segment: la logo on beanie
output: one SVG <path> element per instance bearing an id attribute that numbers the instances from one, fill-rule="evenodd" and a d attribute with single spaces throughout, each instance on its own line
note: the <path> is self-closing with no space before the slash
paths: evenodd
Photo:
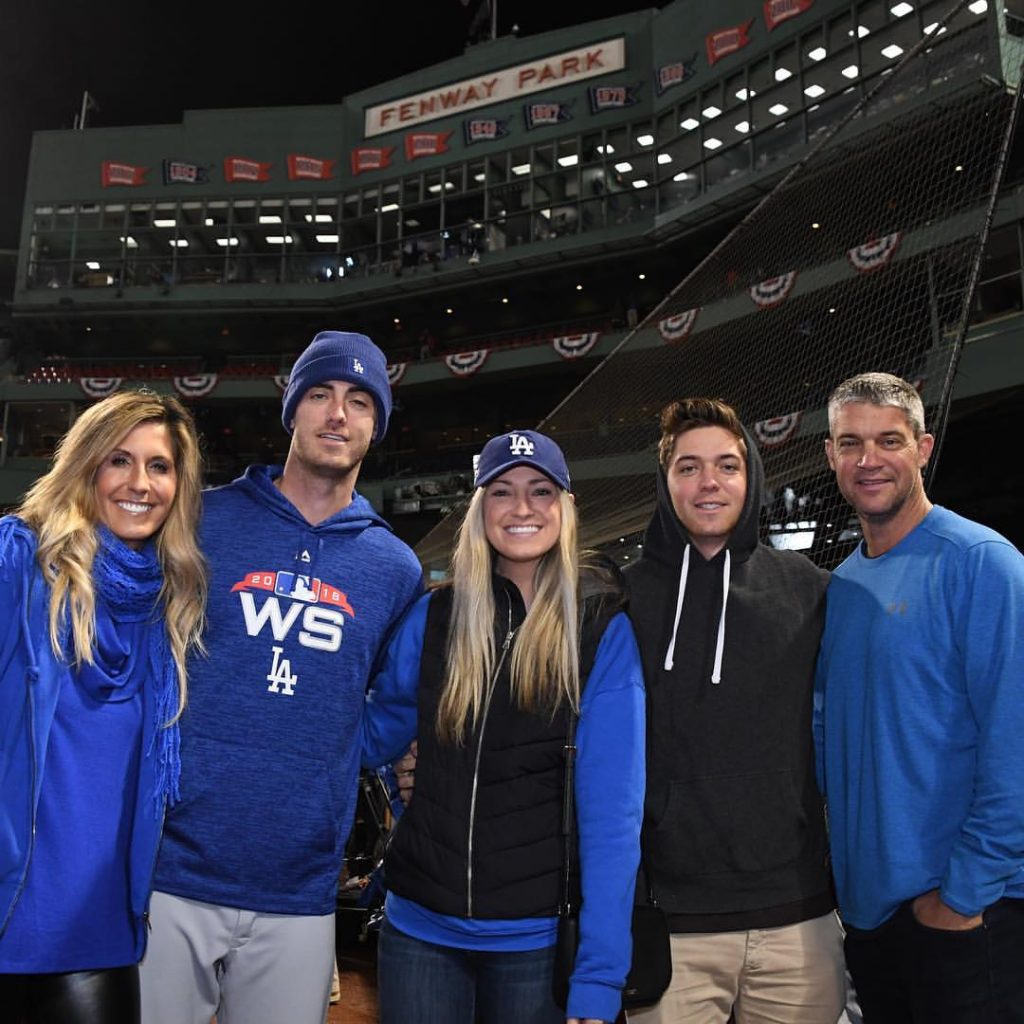
<path id="1" fill-rule="evenodd" d="M 364 374 L 365 370 L 362 364 L 358 358 L 353 358 L 353 371 L 360 374 Z"/>
<path id="2" fill-rule="evenodd" d="M 513 432 L 509 436 L 509 446 L 510 454 L 516 456 L 534 456 L 535 444 L 527 437 Z"/>

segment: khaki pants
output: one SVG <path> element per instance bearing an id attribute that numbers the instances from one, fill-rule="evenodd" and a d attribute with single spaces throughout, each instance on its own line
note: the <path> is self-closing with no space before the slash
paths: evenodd
<path id="1" fill-rule="evenodd" d="M 726 1024 L 732 1011 L 737 1024 L 836 1024 L 845 1005 L 846 983 L 841 930 L 835 913 L 787 927 L 721 933 L 675 934 L 671 937 L 673 979 L 659 1004 L 627 1014 L 630 1024 Z"/>

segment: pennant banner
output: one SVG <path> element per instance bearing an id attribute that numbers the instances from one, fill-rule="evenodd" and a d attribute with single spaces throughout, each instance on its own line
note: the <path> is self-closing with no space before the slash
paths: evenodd
<path id="1" fill-rule="evenodd" d="M 684 60 L 661 66 L 657 68 L 655 76 L 658 95 L 662 95 L 666 90 L 679 85 L 690 79 L 696 72 L 697 55 L 695 52 L 689 60 Z"/>
<path id="2" fill-rule="evenodd" d="M 749 293 L 753 301 L 761 308 L 771 308 L 783 302 L 790 292 L 797 278 L 797 272 L 794 271 L 762 282 L 750 288 Z"/>
<path id="3" fill-rule="evenodd" d="M 452 374 L 462 377 L 470 376 L 481 368 L 489 355 L 489 349 L 482 349 L 445 356 L 444 362 Z"/>
<path id="4" fill-rule="evenodd" d="M 448 151 L 447 143 L 452 134 L 452 130 L 444 132 L 413 132 L 405 136 L 405 155 L 408 162 L 424 157 L 438 155 Z"/>
<path id="5" fill-rule="evenodd" d="M 638 102 L 638 92 L 641 87 L 639 83 L 635 85 L 597 86 L 588 89 L 591 112 L 596 113 L 610 109 L 619 109 L 634 105 Z"/>
<path id="6" fill-rule="evenodd" d="M 175 389 L 183 398 L 193 399 L 203 397 L 211 393 L 217 384 L 218 376 L 212 373 L 173 377 L 172 382 Z"/>
<path id="7" fill-rule="evenodd" d="M 706 38 L 706 48 L 709 65 L 713 66 L 717 61 L 736 52 L 747 45 L 749 41 L 749 31 L 753 23 L 753 18 L 737 26 L 710 33 Z"/>
<path id="8" fill-rule="evenodd" d="M 690 335 L 701 308 L 698 307 L 663 319 L 658 322 L 658 330 L 665 342 L 670 343 L 677 343 L 686 339 Z"/>
<path id="9" fill-rule="evenodd" d="M 464 144 L 469 145 L 480 142 L 492 141 L 503 138 L 509 133 L 509 119 L 481 118 L 476 118 L 463 121 Z"/>
<path id="10" fill-rule="evenodd" d="M 283 392 L 287 386 L 289 378 L 289 374 L 277 374 L 273 376 L 273 383 Z"/>
<path id="11" fill-rule="evenodd" d="M 896 232 L 854 247 L 847 251 L 847 257 L 852 266 L 860 272 L 868 272 L 879 269 L 887 264 L 896 252 L 902 238 L 902 232 Z"/>
<path id="12" fill-rule="evenodd" d="M 794 434 L 801 420 L 802 412 L 798 411 L 793 413 L 756 422 L 753 426 L 754 433 L 758 441 L 762 446 L 769 447 L 777 446 L 785 442 Z"/>
<path id="13" fill-rule="evenodd" d="M 203 166 L 183 161 L 164 159 L 162 163 L 163 185 L 182 184 L 206 184 L 209 180 L 209 171 L 207 166 Z"/>
<path id="14" fill-rule="evenodd" d="M 525 105 L 525 116 L 527 127 L 531 129 L 538 127 L 557 124 L 572 119 L 571 104 L 565 103 L 534 103 Z"/>
<path id="15" fill-rule="evenodd" d="M 145 175 L 148 171 L 148 168 L 111 161 L 103 161 L 101 165 L 101 181 L 103 187 L 122 186 L 137 186 L 145 184 Z"/>
<path id="16" fill-rule="evenodd" d="M 225 181 L 230 183 L 239 181 L 252 182 L 262 182 L 270 180 L 269 170 L 273 164 L 266 162 L 261 162 L 239 157 L 229 157 L 224 159 L 223 168 Z"/>
<path id="17" fill-rule="evenodd" d="M 570 360 L 581 358 L 588 354 L 601 337 L 601 332 L 595 331 L 552 338 L 552 344 L 555 350 L 563 359 Z"/>
<path id="18" fill-rule="evenodd" d="M 83 392 L 89 397 L 95 399 L 101 399 L 107 397 L 117 391 L 124 378 L 120 377 L 80 377 L 78 382 Z"/>
<path id="19" fill-rule="evenodd" d="M 391 363 L 387 364 L 387 375 L 390 386 L 394 387 L 399 384 L 405 374 L 408 364 L 407 362 L 402 362 L 398 363 Z"/>
<path id="20" fill-rule="evenodd" d="M 814 0 L 765 0 L 763 9 L 765 22 L 768 30 L 773 30 L 778 24 L 800 15 L 812 7 Z"/>
<path id="21" fill-rule="evenodd" d="M 358 175 L 364 172 L 383 169 L 389 166 L 394 147 L 359 147 L 351 151 L 351 168 L 353 175 Z"/>
<path id="22" fill-rule="evenodd" d="M 295 154 L 289 154 L 287 160 L 288 176 L 289 180 L 327 180 L 333 177 L 333 173 L 336 161 Z"/>

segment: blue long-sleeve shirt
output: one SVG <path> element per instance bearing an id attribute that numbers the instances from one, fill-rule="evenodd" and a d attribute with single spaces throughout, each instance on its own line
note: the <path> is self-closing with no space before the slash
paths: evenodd
<path id="1" fill-rule="evenodd" d="M 840 910 L 845 921 L 859 928 L 876 928 L 903 902 L 935 888 L 948 907 L 973 916 L 1004 896 L 1024 897 L 1024 557 L 999 534 L 936 506 L 910 534 L 888 552 L 870 559 L 859 549 L 835 571 L 829 588 L 826 625 L 817 671 L 814 718 L 819 780 L 828 801 L 833 863 Z"/>
<path id="2" fill-rule="evenodd" d="M 567 1016 L 612 1020 L 617 1014 L 631 953 L 630 923 L 639 855 L 639 839 L 645 780 L 645 720 L 643 682 L 639 653 L 629 620 L 621 612 L 611 620 L 603 635 L 582 698 L 576 737 L 577 751 L 575 794 L 579 841 L 582 894 L 579 949 L 570 985 Z M 429 594 L 415 604 L 390 643 L 384 665 L 368 697 L 363 723 L 363 762 L 368 768 L 402 755 L 418 732 L 417 695 Z M 388 895 L 388 914 L 399 929 L 426 941 L 472 949 L 536 949 L 554 943 L 557 919 L 553 917 L 506 921 L 470 919 L 437 914 L 413 902 Z"/>

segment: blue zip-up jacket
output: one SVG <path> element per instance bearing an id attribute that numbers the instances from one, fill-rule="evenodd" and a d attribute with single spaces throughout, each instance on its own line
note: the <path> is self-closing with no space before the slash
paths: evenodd
<path id="1" fill-rule="evenodd" d="M 631 943 L 630 927 L 637 869 L 645 776 L 645 722 L 643 678 L 639 652 L 628 618 L 621 612 L 612 617 L 600 639 L 594 663 L 583 692 L 576 738 L 577 749 L 575 791 L 581 875 L 580 943 L 568 995 L 567 1016 L 613 1021 L 619 1012 L 622 988 L 630 965 Z M 425 595 L 411 610 L 389 645 L 387 656 L 369 696 L 363 732 L 364 764 L 371 766 L 392 760 L 405 751 L 418 729 L 434 727 L 417 721 L 421 658 L 430 595 Z M 423 925 L 418 938 L 468 949 L 540 949 L 555 942 L 556 919 L 480 920 L 438 914 L 410 901 L 393 901 L 389 895 L 389 906 L 406 914 L 396 924 Z M 422 750 L 417 772 L 426 770 Z"/>
<path id="2" fill-rule="evenodd" d="M 946 905 L 966 916 L 976 915 L 1004 896 L 1024 900 L 1024 558 L 1007 540 L 989 529 L 935 505 L 919 525 L 887 552 L 869 559 L 860 547 L 834 572 L 827 594 L 827 616 L 816 678 L 814 723 L 819 777 L 828 802 L 833 863 L 841 916 L 852 926 L 870 930 L 889 918 L 902 903 L 935 888 Z"/>
<path id="3" fill-rule="evenodd" d="M 273 483 L 282 470 L 255 465 L 234 483 L 205 493 L 200 539 L 210 570 L 205 656 L 191 661 L 189 703 L 181 722 L 181 801 L 168 813 L 154 886 L 160 891 L 209 903 L 269 913 L 320 915 L 333 912 L 339 871 L 354 811 L 364 693 L 378 654 L 393 624 L 422 589 L 422 571 L 412 551 L 398 539 L 365 499 L 355 495 L 348 507 L 318 525 L 311 525 Z"/>
<path id="4" fill-rule="evenodd" d="M 47 745 L 61 688 L 75 670 L 54 656 L 49 636 L 49 589 L 36 562 L 37 539 L 33 531 L 15 516 L 0 518 L 0 731 L 0 939 L 7 926 L 24 884 L 32 854 L 36 810 L 44 780 Z M 143 730 L 135 815 L 130 843 L 129 879 L 136 959 L 143 957 L 147 937 L 146 916 L 162 817 L 153 813 L 157 756 L 153 742 L 157 712 L 153 687 L 143 687 Z"/>

